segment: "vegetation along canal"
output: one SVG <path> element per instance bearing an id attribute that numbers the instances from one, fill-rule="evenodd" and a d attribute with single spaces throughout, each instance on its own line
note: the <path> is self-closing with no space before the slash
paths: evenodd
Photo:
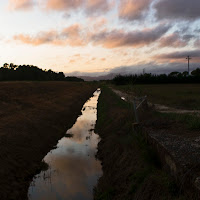
<path id="1" fill-rule="evenodd" d="M 100 161 L 96 160 L 95 156 L 97 149 L 97 145 L 100 139 L 98 135 L 94 133 L 94 129 L 97 118 L 97 104 L 100 93 L 100 88 L 94 94 L 84 105 L 82 109 L 82 115 L 78 117 L 76 122 L 71 129 L 67 130 L 65 137 L 58 141 L 56 148 L 50 151 L 44 158 L 44 162 L 48 164 L 48 168 L 46 171 L 42 171 L 40 174 L 36 175 L 29 188 L 28 195 L 30 200 L 42 200 L 46 199 L 51 200 L 63 199 L 78 200 L 86 200 L 93 199 L 93 189 L 96 184 L 98 179 L 102 174 L 101 164 Z"/>

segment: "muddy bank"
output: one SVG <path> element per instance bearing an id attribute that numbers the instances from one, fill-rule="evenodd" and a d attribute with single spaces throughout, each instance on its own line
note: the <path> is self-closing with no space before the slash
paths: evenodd
<path id="1" fill-rule="evenodd" d="M 97 157 L 102 161 L 103 175 L 99 180 L 97 187 L 95 189 L 95 200 L 119 200 L 123 199 L 156 200 L 168 199 L 169 200 L 187 199 L 181 192 L 179 187 L 173 178 L 163 171 L 160 161 L 153 150 L 145 141 L 143 137 L 138 133 L 142 130 L 135 132 L 132 128 L 132 122 L 134 121 L 132 109 L 131 105 L 123 101 L 108 88 L 104 87 L 100 96 L 98 107 L 98 115 L 96 127 L 96 131 L 100 136 L 102 140 L 99 142 Z"/>
<path id="2" fill-rule="evenodd" d="M 90 97 L 97 87 L 94 85 L 89 85 L 85 83 L 48 82 L 10 82 L 6 83 L 0 83 L 0 114 L 1 118 L 0 129 L 0 161 L 1 165 L 0 172 L 0 200 L 9 199 L 27 199 L 28 188 L 33 175 L 38 173 L 41 168 L 41 160 L 46 154 L 57 142 L 73 124 L 80 113 L 82 107 L 86 100 Z"/>

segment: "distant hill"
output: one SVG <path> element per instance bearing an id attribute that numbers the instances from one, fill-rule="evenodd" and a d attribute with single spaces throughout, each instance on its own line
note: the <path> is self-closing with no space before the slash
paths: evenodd
<path id="1" fill-rule="evenodd" d="M 85 80 L 86 81 L 92 81 L 107 80 L 111 80 L 116 76 L 118 75 L 114 73 L 110 73 L 112 74 L 109 74 L 101 76 L 93 77 L 95 76 L 77 76 L 80 78 Z"/>

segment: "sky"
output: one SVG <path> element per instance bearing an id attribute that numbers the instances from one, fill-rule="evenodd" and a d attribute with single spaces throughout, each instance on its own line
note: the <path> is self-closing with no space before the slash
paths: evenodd
<path id="1" fill-rule="evenodd" d="M 5 63 L 25 64 L 29 64 L 37 66 L 43 69 L 51 69 L 57 72 L 61 71 L 66 74 L 75 75 L 90 75 L 95 76 L 110 73 L 141 73 L 144 71 L 148 73 L 167 73 L 171 71 L 187 71 L 187 64 L 186 55 L 192 56 L 191 65 L 191 70 L 200 67 L 200 0 L 93 0 L 0 0 L 0 22 L 1 26 L 0 37 L 0 67 Z"/>

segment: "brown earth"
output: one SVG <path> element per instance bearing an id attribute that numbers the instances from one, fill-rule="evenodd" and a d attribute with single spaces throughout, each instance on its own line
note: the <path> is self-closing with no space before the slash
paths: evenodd
<path id="1" fill-rule="evenodd" d="M 1 119 L 0 128 L 0 200 L 22 200 L 27 199 L 27 193 L 30 181 L 32 180 L 33 175 L 41 170 L 41 160 L 65 133 L 65 131 L 71 127 L 80 113 L 82 107 L 85 102 L 92 94 L 95 90 L 97 86 L 83 83 L 51 82 L 0 82 L 0 115 Z"/>

